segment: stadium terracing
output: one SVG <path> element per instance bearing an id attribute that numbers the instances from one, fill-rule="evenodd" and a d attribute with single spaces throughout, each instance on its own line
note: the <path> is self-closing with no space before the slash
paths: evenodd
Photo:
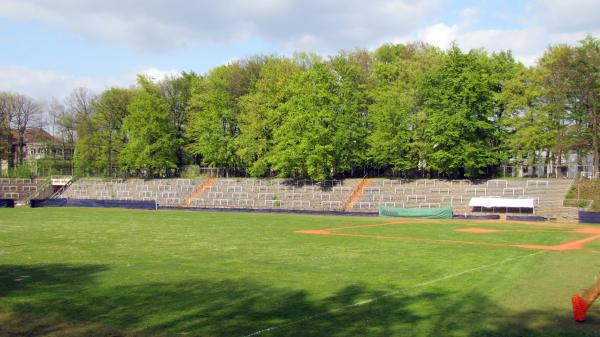
<path id="1" fill-rule="evenodd" d="M 237 178 L 160 179 L 147 180 L 139 179 L 113 179 L 83 178 L 72 181 L 65 187 L 47 198 L 57 199 L 142 201 L 153 202 L 157 208 L 232 209 L 263 211 L 324 212 L 376 214 L 380 207 L 411 208 L 451 208 L 454 214 L 506 214 L 510 215 L 533 214 L 557 221 L 577 221 L 578 208 L 564 206 L 564 198 L 574 181 L 565 179 L 516 179 L 458 180 L 419 179 L 415 180 L 393 179 L 357 179 L 331 180 L 319 183 L 305 180 Z M 23 179 L 1 179 L 0 185 L 1 198 L 15 199 L 19 203 L 42 194 L 44 181 Z M 469 207 L 469 201 L 473 198 L 532 199 L 535 207 L 531 210 L 507 208 L 481 208 Z"/>

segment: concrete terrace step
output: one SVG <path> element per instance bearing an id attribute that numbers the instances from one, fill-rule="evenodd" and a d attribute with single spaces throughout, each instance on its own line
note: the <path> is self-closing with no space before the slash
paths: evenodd
<path id="1" fill-rule="evenodd" d="M 205 188 L 201 194 L 190 200 L 192 196 L 206 180 L 200 179 L 157 179 L 153 180 L 131 179 L 127 180 L 83 179 L 78 180 L 63 193 L 63 197 L 98 199 L 155 200 L 161 205 L 184 206 L 188 200 L 191 207 L 321 210 L 342 210 L 363 179 L 332 180 L 321 183 L 317 183 L 306 180 L 298 181 L 283 179 L 221 178 Z M 548 217 L 564 216 L 569 217 L 576 216 L 576 209 L 569 209 L 558 212 L 562 207 L 564 197 L 573 181 L 562 179 L 497 179 L 482 181 L 421 179 L 415 180 L 383 179 L 372 179 L 348 209 L 353 212 L 376 211 L 382 205 L 401 207 L 451 207 L 458 213 L 470 212 L 468 208 L 469 200 L 475 196 L 487 196 L 523 198 L 534 198 L 537 204 L 536 214 Z"/>

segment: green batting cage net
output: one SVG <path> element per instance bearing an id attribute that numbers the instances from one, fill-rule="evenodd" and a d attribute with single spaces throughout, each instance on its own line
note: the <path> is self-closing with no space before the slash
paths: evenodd
<path id="1" fill-rule="evenodd" d="M 379 211 L 379 216 L 390 217 L 413 218 L 440 219 L 450 219 L 454 216 L 451 208 L 399 208 L 384 206 L 380 206 Z"/>

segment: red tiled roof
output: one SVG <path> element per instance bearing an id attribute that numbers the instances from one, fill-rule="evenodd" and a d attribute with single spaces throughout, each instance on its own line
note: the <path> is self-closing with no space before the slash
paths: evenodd
<path id="1" fill-rule="evenodd" d="M 42 143 L 55 142 L 58 140 L 42 128 L 29 128 L 25 131 L 24 138 L 24 144 L 37 143 Z M 17 140 L 19 135 L 16 130 L 11 130 L 12 137 L 14 142 L 18 141 Z"/>

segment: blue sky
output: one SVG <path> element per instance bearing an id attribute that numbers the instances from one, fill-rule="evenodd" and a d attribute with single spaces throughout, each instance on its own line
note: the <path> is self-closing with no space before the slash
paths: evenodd
<path id="1" fill-rule="evenodd" d="M 105 0 L 101 1 L 79 0 L 0 0 L 0 90 L 18 92 L 43 100 L 67 95 L 72 88 L 84 86 L 98 92 L 111 86 L 134 85 L 136 73 L 145 73 L 156 78 L 186 70 L 202 73 L 217 65 L 257 54 L 271 54 L 288 55 L 297 50 L 314 51 L 326 56 L 342 49 L 364 48 L 373 49 L 384 42 L 401 43 L 422 40 L 444 49 L 454 40 L 464 49 L 485 48 L 491 51 L 511 49 L 517 59 L 528 65 L 532 65 L 548 45 L 559 43 L 575 44 L 588 33 L 600 38 L 600 0 L 463 1 L 355 0 L 233 0 L 213 1 Z"/>

